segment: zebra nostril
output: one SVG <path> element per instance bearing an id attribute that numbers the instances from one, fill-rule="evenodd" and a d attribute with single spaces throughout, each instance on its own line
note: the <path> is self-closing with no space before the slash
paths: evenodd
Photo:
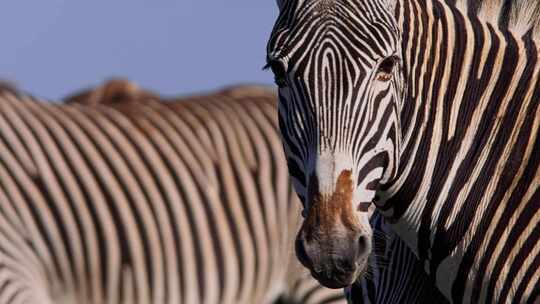
<path id="1" fill-rule="evenodd" d="M 297 239 L 295 243 L 297 257 L 303 264 L 307 264 L 309 261 L 309 259 L 307 253 L 305 249 L 304 242 L 302 239 Z"/>
<path id="2" fill-rule="evenodd" d="M 361 255 L 365 253 L 368 249 L 369 245 L 367 236 L 363 235 L 360 235 L 358 239 L 358 254 Z"/>

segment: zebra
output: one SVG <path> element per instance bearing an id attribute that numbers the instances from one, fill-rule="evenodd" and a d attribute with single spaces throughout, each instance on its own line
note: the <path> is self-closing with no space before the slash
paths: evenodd
<path id="1" fill-rule="evenodd" d="M 401 239 L 414 251 L 429 276 L 448 300 L 454 303 L 529 303 L 540 301 L 540 106 L 540 51 L 540 2 L 530 0 L 513 1 L 417 0 L 278 0 L 279 14 L 267 46 L 267 67 L 272 68 L 279 91 L 279 124 L 291 178 L 304 206 L 302 213 L 305 218 L 295 243 L 298 258 L 323 285 L 336 288 L 349 285 L 364 274 L 372 249 L 372 234 L 366 209 L 373 202 Z"/>
<path id="2" fill-rule="evenodd" d="M 445 299 L 429 280 L 422 268 L 406 245 L 389 230 L 384 219 L 377 213 L 373 213 L 370 218 L 371 225 L 378 234 L 377 243 L 374 254 L 370 262 L 370 272 L 371 278 L 345 290 L 349 298 L 356 295 L 359 289 L 362 293 L 362 300 L 366 303 L 422 303 L 424 298 L 431 300 L 427 303 L 445 303 Z M 160 99 L 156 93 L 143 89 L 127 79 L 111 79 L 107 84 L 92 90 L 87 90 L 66 98 L 66 103 L 95 104 L 106 104 L 150 102 Z M 400 263 L 404 259 L 412 260 L 410 263 Z M 394 288 L 384 288 L 392 284 Z M 303 299 L 300 303 L 304 303 L 307 299 Z M 373 207 L 369 212 L 374 212 Z M 410 290 L 413 285 L 415 290 Z M 301 299 L 297 295 L 295 299 Z"/>
<path id="3" fill-rule="evenodd" d="M 290 185 L 277 129 L 276 91 L 257 87 L 231 87 L 215 93 L 162 102 L 157 95 L 137 87 L 127 81 L 118 80 L 67 98 L 68 104 L 44 103 L 23 93 L 0 90 L 0 303 L 209 303 L 345 303 L 346 299 L 342 291 L 323 288 L 297 263 L 290 245 L 299 226 L 300 203 Z"/>

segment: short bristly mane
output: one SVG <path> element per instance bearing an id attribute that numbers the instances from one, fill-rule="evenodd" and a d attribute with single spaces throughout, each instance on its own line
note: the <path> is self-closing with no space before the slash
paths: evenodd
<path id="1" fill-rule="evenodd" d="M 540 40 L 540 1 L 536 0 L 448 0 L 446 1 L 453 4 L 460 10 L 469 15 L 476 15 L 480 19 L 492 24 L 497 25 L 501 28 L 505 28 L 519 36 L 522 36 L 530 33 L 533 39 Z"/>

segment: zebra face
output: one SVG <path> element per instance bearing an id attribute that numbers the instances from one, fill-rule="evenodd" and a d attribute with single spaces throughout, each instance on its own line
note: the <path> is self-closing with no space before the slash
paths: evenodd
<path id="1" fill-rule="evenodd" d="M 395 174 L 400 137 L 398 112 L 403 84 L 400 63 L 399 32 L 395 15 L 395 0 L 281 0 L 280 13 L 268 44 L 268 65 L 273 71 L 279 90 L 279 120 L 283 143 L 292 182 L 303 203 L 305 220 L 297 236 L 296 249 L 298 258 L 324 286 L 338 288 L 349 285 L 366 270 L 368 258 L 371 252 L 371 229 L 369 222 L 368 206 L 373 202 L 380 185 L 389 181 Z"/>

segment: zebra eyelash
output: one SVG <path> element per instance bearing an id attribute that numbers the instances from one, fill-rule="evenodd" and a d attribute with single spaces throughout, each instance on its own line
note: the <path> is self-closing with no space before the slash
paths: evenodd
<path id="1" fill-rule="evenodd" d="M 275 64 L 278 60 L 279 59 L 272 58 L 269 56 L 266 57 L 266 62 L 262 68 L 262 70 L 267 70 L 271 69 L 273 64 Z"/>
<path id="2" fill-rule="evenodd" d="M 286 74 L 287 74 L 285 65 L 280 61 L 279 60 L 271 59 L 267 59 L 267 63 L 263 68 L 263 70 L 268 70 L 268 69 L 272 70 L 273 73 L 275 77 L 274 81 L 278 87 L 282 87 L 286 86 Z"/>

